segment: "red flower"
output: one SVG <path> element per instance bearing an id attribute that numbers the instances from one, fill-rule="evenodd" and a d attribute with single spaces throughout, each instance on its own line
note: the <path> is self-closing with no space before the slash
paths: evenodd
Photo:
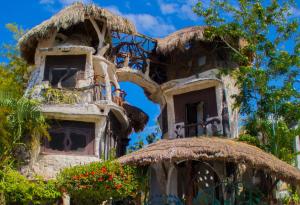
<path id="1" fill-rule="evenodd" d="M 102 182 L 103 180 L 103 178 L 101 177 L 97 179 L 99 180 L 97 181 Z"/>
<path id="2" fill-rule="evenodd" d="M 106 167 L 102 167 L 101 170 L 102 173 L 107 173 L 107 168 Z"/>
<path id="3" fill-rule="evenodd" d="M 95 175 L 95 172 L 93 171 L 92 170 L 91 175 Z"/>
<path id="4" fill-rule="evenodd" d="M 119 184 L 115 185 L 115 187 L 118 191 L 122 186 L 122 184 Z"/>
<path id="5" fill-rule="evenodd" d="M 110 174 L 108 180 L 111 181 L 113 180 L 113 176 L 111 175 Z"/>

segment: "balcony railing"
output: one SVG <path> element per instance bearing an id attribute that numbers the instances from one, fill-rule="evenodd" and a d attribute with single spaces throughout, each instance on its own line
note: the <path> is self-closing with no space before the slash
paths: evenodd
<path id="1" fill-rule="evenodd" d="M 199 136 L 206 136 L 208 135 L 219 136 L 223 134 L 221 121 L 220 118 L 221 117 L 213 117 L 206 120 L 197 122 L 198 123 L 189 123 L 191 124 L 183 123 L 179 123 L 175 125 L 175 137 L 178 138 L 192 137 Z"/>
<path id="2" fill-rule="evenodd" d="M 107 100 L 107 96 L 106 92 L 105 85 L 101 84 L 94 84 L 92 85 L 80 88 L 73 89 L 55 88 L 47 88 L 42 90 L 41 95 L 43 98 L 43 102 L 47 104 L 72 104 L 89 103 L 98 102 L 103 100 Z M 112 101 L 119 105 L 121 107 L 125 99 L 126 94 L 123 90 L 117 89 L 111 93 L 112 97 Z"/>

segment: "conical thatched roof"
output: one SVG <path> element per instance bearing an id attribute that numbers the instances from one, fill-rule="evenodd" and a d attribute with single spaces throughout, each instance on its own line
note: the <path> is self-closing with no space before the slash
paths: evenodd
<path id="1" fill-rule="evenodd" d="M 136 29 L 132 22 L 129 21 L 129 20 L 114 14 L 107 10 L 99 7 L 93 4 L 85 5 L 81 3 L 77 2 L 65 8 L 49 19 L 45 21 L 28 31 L 19 41 L 20 46 L 21 54 L 29 63 L 33 63 L 33 57 L 37 44 L 39 40 L 48 38 L 55 31 L 62 29 L 67 29 L 74 25 L 79 23 L 84 22 L 85 19 L 90 17 L 96 20 L 104 21 L 107 25 L 110 30 L 129 34 L 136 33 Z"/>
<path id="2" fill-rule="evenodd" d="M 204 35 L 205 28 L 207 28 L 207 26 L 195 26 L 193 27 L 188 27 L 177 31 L 169 35 L 164 38 L 161 38 L 157 39 L 157 47 L 156 51 L 159 53 L 165 54 L 170 52 L 177 48 L 184 48 L 185 44 L 192 40 L 205 40 Z"/>
<path id="3" fill-rule="evenodd" d="M 128 102 L 124 102 L 123 104 L 123 108 L 124 108 L 127 115 L 129 119 L 130 127 L 132 127 L 133 128 L 135 132 L 139 132 L 143 130 L 149 119 L 148 115 L 140 109 L 127 103 Z"/>
<path id="4" fill-rule="evenodd" d="M 150 165 L 148 164 L 164 161 L 198 160 L 203 160 L 208 161 L 212 160 L 217 161 L 222 161 L 238 163 L 244 163 L 250 167 L 257 169 L 261 169 L 272 174 L 285 181 L 293 183 L 300 183 L 300 171 L 294 167 L 280 160 L 271 154 L 267 153 L 256 147 L 245 143 L 223 138 L 213 137 L 199 137 L 197 138 L 187 138 L 166 140 L 161 140 L 142 149 L 124 156 L 118 159 L 119 162 L 124 164 L 143 165 Z"/>

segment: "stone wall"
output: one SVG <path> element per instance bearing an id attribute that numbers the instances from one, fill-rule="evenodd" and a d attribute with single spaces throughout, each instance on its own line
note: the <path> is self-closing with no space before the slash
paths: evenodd
<path id="1" fill-rule="evenodd" d="M 97 157 L 93 156 L 79 156 L 71 155 L 45 154 L 40 154 L 35 162 L 34 162 L 27 166 L 22 168 L 21 171 L 22 174 L 30 178 L 34 177 L 34 175 L 42 176 L 46 179 L 51 179 L 56 177 L 57 173 L 64 168 L 73 166 L 78 165 L 85 164 L 97 161 L 101 161 L 102 160 Z"/>

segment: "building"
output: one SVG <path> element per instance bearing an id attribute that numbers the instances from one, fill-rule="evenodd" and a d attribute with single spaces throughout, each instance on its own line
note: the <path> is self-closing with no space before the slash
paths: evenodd
<path id="1" fill-rule="evenodd" d="M 20 40 L 20 48 L 22 56 L 29 64 L 33 65 L 32 75 L 25 96 L 40 100 L 42 104 L 41 109 L 48 119 L 51 127 L 49 131 L 51 139 L 42 139 L 41 145 L 33 154 L 30 165 L 23 167 L 22 172 L 26 174 L 37 174 L 52 179 L 60 169 L 69 166 L 107 159 L 112 152 L 118 156 L 124 155 L 129 140 L 128 136 L 133 130 L 138 131 L 142 130 L 148 120 L 148 116 L 139 109 L 130 105 L 124 101 L 126 93 L 120 89 L 116 74 L 117 67 L 111 59 L 115 56 L 106 54 L 112 45 L 107 43 L 105 39 L 111 39 L 114 33 L 136 33 L 134 25 L 125 19 L 93 5 L 85 5 L 78 3 L 64 9 L 50 19 L 28 31 Z"/>
<path id="2" fill-rule="evenodd" d="M 239 93 L 234 78 L 222 71 L 238 69 L 239 65 L 232 60 L 230 51 L 222 40 L 207 40 L 204 35 L 205 27 L 198 26 L 182 29 L 162 39 L 155 39 L 138 33 L 131 22 L 94 5 L 86 5 L 75 3 L 26 33 L 20 41 L 21 54 L 27 62 L 35 66 L 26 93 L 29 97 L 41 100 L 42 104 L 41 108 L 50 121 L 50 140 L 45 140 L 33 156 L 30 164 L 22 169 L 24 173 L 37 173 L 49 178 L 54 177 L 59 170 L 64 167 L 108 158 L 111 152 L 115 152 L 121 163 L 132 164 L 148 168 L 150 175 L 150 204 L 160 204 L 162 199 L 174 204 L 182 200 L 187 204 L 248 203 L 263 199 L 262 195 L 273 201 L 271 194 L 274 188 L 273 184 L 279 179 L 291 183 L 300 183 L 300 172 L 293 167 L 264 152 L 257 148 L 234 140 L 238 135 L 238 109 L 234 109 L 234 95 Z M 162 133 L 162 140 L 136 152 L 124 156 L 129 135 L 133 130 L 138 131 L 142 130 L 148 119 L 145 113 L 138 108 L 132 106 L 124 101 L 124 94 L 119 85 L 120 81 L 129 81 L 141 86 L 150 100 L 160 105 L 161 113 L 158 119 Z M 242 39 L 228 39 L 236 45 L 236 49 L 240 49 L 243 45 Z"/>

